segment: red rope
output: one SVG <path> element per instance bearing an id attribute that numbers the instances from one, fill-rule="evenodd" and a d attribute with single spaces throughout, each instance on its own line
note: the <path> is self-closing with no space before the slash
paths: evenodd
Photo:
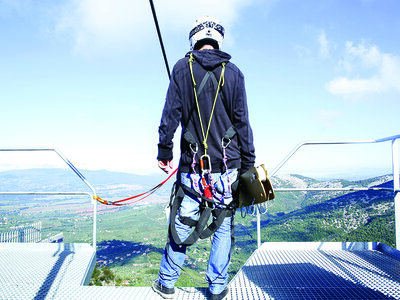
<path id="1" fill-rule="evenodd" d="M 165 180 L 157 185 L 151 189 L 143 193 L 127 198 L 115 201 L 111 201 L 105 200 L 97 196 L 94 196 L 93 198 L 103 204 L 108 205 L 112 205 L 119 206 L 131 204 L 141 201 L 146 198 L 152 194 L 156 191 L 163 185 L 176 173 L 178 169 L 175 169 Z M 140 198 L 130 203 L 122 203 L 136 198 Z"/>

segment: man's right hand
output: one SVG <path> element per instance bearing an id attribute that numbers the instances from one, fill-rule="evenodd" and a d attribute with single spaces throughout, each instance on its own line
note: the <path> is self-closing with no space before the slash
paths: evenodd
<path id="1" fill-rule="evenodd" d="M 163 170 L 164 172 L 168 174 L 169 174 L 171 170 L 172 171 L 173 167 L 173 163 L 172 160 L 159 160 L 158 163 L 159 168 Z"/>

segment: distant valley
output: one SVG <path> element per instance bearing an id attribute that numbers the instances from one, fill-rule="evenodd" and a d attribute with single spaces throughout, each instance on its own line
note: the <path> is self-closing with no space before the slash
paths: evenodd
<path id="1" fill-rule="evenodd" d="M 262 231 L 261 236 L 262 242 L 276 241 L 378 241 L 394 247 L 394 212 L 393 191 L 370 191 L 277 192 L 275 200 L 268 203 L 266 213 L 261 216 Z M 165 216 L 164 207 L 168 201 L 173 180 L 171 179 L 165 186 L 143 201 L 132 205 L 118 208 L 111 206 L 98 205 L 97 235 L 98 251 L 97 257 L 99 266 L 107 266 L 113 270 L 125 285 L 149 286 L 156 275 L 166 239 L 168 223 Z M 43 237 L 63 232 L 65 242 L 91 242 L 92 226 L 92 207 L 87 199 L 74 196 L 61 197 L 49 196 L 0 196 L 0 232 L 17 225 L 39 221 L 43 222 Z M 31 191 L 90 191 L 69 169 L 31 169 L 0 172 L 0 192 Z M 146 191 L 165 179 L 165 175 L 149 175 L 145 176 L 105 171 L 90 171 L 82 170 L 83 174 L 101 197 L 114 200 L 131 196 Z M 275 188 L 362 187 L 393 187 L 392 177 L 388 175 L 357 181 L 339 180 L 341 179 L 323 181 L 299 175 L 283 175 L 271 179 Z M 231 279 L 256 248 L 256 218 L 238 210 L 235 220 L 236 225 L 235 232 L 236 243 L 232 256 L 232 264 L 229 272 Z M 207 257 L 210 246 L 210 240 L 203 240 L 190 247 L 184 273 L 177 285 L 188 286 L 199 286 L 192 278 L 202 280 L 207 264 Z"/>

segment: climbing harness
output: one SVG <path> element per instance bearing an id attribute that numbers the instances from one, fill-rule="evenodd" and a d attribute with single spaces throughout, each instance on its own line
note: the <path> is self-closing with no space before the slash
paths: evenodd
<path id="1" fill-rule="evenodd" d="M 176 182 L 174 185 L 170 203 L 171 210 L 169 231 L 171 236 L 176 244 L 179 245 L 189 246 L 195 243 L 199 238 L 204 239 L 210 237 L 220 226 L 225 218 L 233 215 L 235 210 L 235 204 L 221 204 L 225 208 L 213 208 L 214 200 L 208 198 L 204 195 L 198 193 L 180 182 Z M 176 229 L 175 218 L 177 217 L 179 208 L 186 194 L 199 198 L 203 200 L 200 206 L 200 216 L 198 220 L 194 220 L 188 217 L 179 216 L 180 221 L 187 226 L 194 227 L 194 229 L 185 240 L 181 240 Z M 207 222 L 212 214 L 214 216 L 213 220 L 208 226 Z"/>
<path id="2" fill-rule="evenodd" d="M 105 205 L 109 205 L 120 206 L 127 205 L 139 202 L 146 198 L 152 194 L 165 184 L 177 171 L 179 169 L 175 169 L 166 179 L 151 189 L 143 193 L 127 198 L 115 201 L 111 201 L 105 200 L 97 196 L 93 196 L 93 200 L 94 199 L 101 203 Z M 131 199 L 135 199 L 137 200 L 128 203 L 125 201 L 133 200 Z"/>
<path id="3" fill-rule="evenodd" d="M 191 168 L 194 175 L 197 175 L 196 166 L 196 156 L 198 152 L 198 146 L 196 141 L 190 131 L 186 129 L 183 135 L 184 140 L 188 143 L 189 147 L 192 152 L 192 161 Z M 236 136 L 237 132 L 233 125 L 231 125 L 222 139 L 221 144 L 223 155 L 222 161 L 226 171 L 228 170 L 226 149 L 230 144 L 233 138 Z M 210 184 L 213 194 L 215 191 L 214 184 L 211 184 L 212 177 L 211 176 L 211 171 L 212 171 L 210 158 L 209 156 L 205 157 L 203 155 L 200 160 L 200 165 L 201 175 L 208 176 L 209 174 L 211 178 L 210 180 Z M 227 187 L 229 194 L 235 189 L 232 189 L 232 184 L 234 184 L 230 182 L 229 176 L 227 176 Z M 198 182 L 194 181 L 193 183 L 197 190 L 199 190 Z M 202 179 L 202 184 L 204 184 L 203 177 Z"/>
<path id="4" fill-rule="evenodd" d="M 221 75 L 218 82 L 211 71 L 207 71 L 197 91 L 193 71 L 193 66 L 194 56 L 190 54 L 189 61 L 189 65 L 193 87 L 195 102 L 200 122 L 200 126 L 203 140 L 202 143 L 204 151 L 199 160 L 200 170 L 200 183 L 203 188 L 199 188 L 197 180 L 194 180 L 195 190 L 181 183 L 179 179 L 174 185 L 169 206 L 170 208 L 170 218 L 169 235 L 177 245 L 189 246 L 195 243 L 199 238 L 204 239 L 209 237 L 219 228 L 226 217 L 233 216 L 236 207 L 236 203 L 225 204 L 221 201 L 214 199 L 213 196 L 216 192 L 212 176 L 212 164 L 211 159 L 207 152 L 208 148 L 207 140 L 213 115 L 220 90 L 224 83 L 225 61 L 222 65 Z M 198 98 L 207 80 L 214 77 L 213 81 L 216 86 L 216 93 L 212 107 L 210 117 L 206 129 L 203 123 Z M 194 220 L 189 217 L 177 215 L 182 202 L 186 195 L 194 199 L 200 199 L 199 210 L 199 216 L 198 220 Z M 191 167 L 194 175 L 197 175 L 196 168 L 196 156 L 199 150 L 196 140 L 186 126 L 184 126 L 185 130 L 182 136 L 188 143 L 193 156 Z M 226 149 L 237 132 L 232 125 L 223 138 L 221 144 L 223 151 L 223 163 L 227 170 L 227 162 Z M 181 223 L 193 228 L 193 230 L 185 240 L 182 240 L 177 233 L 175 220 L 178 217 Z M 208 220 L 213 216 L 211 223 L 208 226 Z"/>

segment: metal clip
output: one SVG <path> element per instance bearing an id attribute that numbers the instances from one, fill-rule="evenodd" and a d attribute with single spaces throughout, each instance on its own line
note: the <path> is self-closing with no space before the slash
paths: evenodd
<path id="1" fill-rule="evenodd" d="M 197 142 L 195 145 L 193 150 L 193 145 L 192 147 L 193 144 L 189 143 L 189 146 L 192 152 L 192 153 L 197 154 L 198 150 L 198 147 Z"/>
<path id="2" fill-rule="evenodd" d="M 202 174 L 211 173 L 212 168 L 211 167 L 211 162 L 210 157 L 206 154 L 202 156 L 201 155 L 200 161 L 200 165 L 202 172 Z"/>
<path id="3" fill-rule="evenodd" d="M 231 139 L 228 139 L 224 137 L 223 139 L 222 137 L 221 143 L 221 147 L 225 149 L 226 148 L 227 148 L 231 141 Z"/>

